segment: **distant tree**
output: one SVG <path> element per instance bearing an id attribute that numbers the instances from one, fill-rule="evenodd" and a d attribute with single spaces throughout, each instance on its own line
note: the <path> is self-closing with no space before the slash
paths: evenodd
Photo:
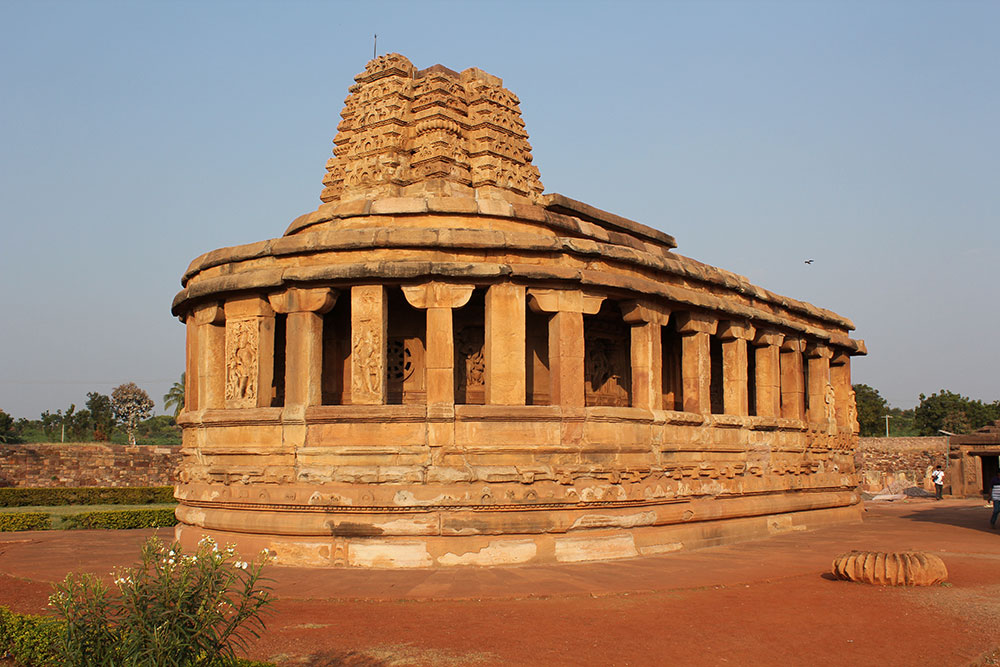
<path id="1" fill-rule="evenodd" d="M 185 400 L 185 388 L 186 372 L 181 374 L 179 382 L 175 382 L 164 396 L 164 409 L 168 411 L 173 405 L 173 416 L 176 418 L 184 408 Z"/>
<path id="2" fill-rule="evenodd" d="M 64 422 L 67 436 L 73 441 L 84 441 L 90 439 L 93 430 L 91 414 L 87 408 L 76 412 L 75 405 L 71 404 L 70 408 L 64 416 Z"/>
<path id="3" fill-rule="evenodd" d="M 884 434 L 884 417 L 887 413 L 888 403 L 879 393 L 876 389 L 866 384 L 855 384 L 853 387 L 856 403 L 861 436 L 869 437 L 878 436 Z"/>
<path id="4" fill-rule="evenodd" d="M 91 392 L 87 394 L 88 399 L 86 403 L 86 407 L 90 413 L 94 431 L 94 440 L 100 442 L 105 442 L 110 441 L 114 423 L 114 419 L 111 404 L 111 400 L 108 396 L 95 392 Z"/>
<path id="5" fill-rule="evenodd" d="M 138 423 L 150 416 L 154 404 L 146 392 L 131 382 L 119 386 L 114 389 L 111 396 L 111 406 L 115 421 L 125 429 L 130 445 L 135 445 L 135 431 Z"/>
<path id="6" fill-rule="evenodd" d="M 974 400 L 956 393 L 943 389 L 929 396 L 919 394 L 920 403 L 915 409 L 915 424 L 923 435 L 937 435 L 940 430 L 961 434 L 968 433 L 1000 419 L 1000 402 L 996 401 L 988 404 L 978 399 Z"/>
<path id="7" fill-rule="evenodd" d="M 13 417 L 4 411 L 0 409 L 0 442 L 6 443 L 13 440 L 15 435 L 14 426 L 14 421 Z"/>
<path id="8" fill-rule="evenodd" d="M 53 442 L 61 438 L 61 432 L 63 420 L 62 411 L 58 410 L 53 414 L 46 410 L 41 413 L 40 418 L 41 427 L 48 442 Z"/>

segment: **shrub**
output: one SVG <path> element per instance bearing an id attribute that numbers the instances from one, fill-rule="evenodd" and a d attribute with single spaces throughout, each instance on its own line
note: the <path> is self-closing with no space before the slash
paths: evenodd
<path id="1" fill-rule="evenodd" d="M 0 658 L 11 658 L 18 664 L 27 667 L 40 667 L 58 664 L 59 658 L 55 648 L 61 628 L 57 622 L 52 619 L 39 616 L 15 613 L 4 607 L 0 607 Z"/>
<path id="2" fill-rule="evenodd" d="M 173 509 L 169 508 L 162 509 L 139 509 L 87 512 L 71 515 L 65 518 L 69 528 L 92 529 L 131 529 L 175 526 L 177 522 Z"/>
<path id="3" fill-rule="evenodd" d="M 26 512 L 24 513 L 0 513 L 0 532 L 8 532 L 38 530 L 45 530 L 51 528 L 51 520 L 49 515 L 45 513 L 35 512 Z"/>
<path id="4" fill-rule="evenodd" d="M 0 487 L 0 507 L 45 506 L 103 504 L 125 504 L 132 505 L 174 502 L 173 487 L 76 487 L 54 488 L 32 488 Z"/>
<path id="5" fill-rule="evenodd" d="M 0 605 L 0 659 L 11 659 L 20 667 L 49 667 L 65 663 L 61 653 L 57 647 L 65 630 L 65 624 L 53 618 L 13 612 Z M 228 663 L 228 667 L 274 667 L 273 663 L 255 661 L 239 658 L 228 660 L 223 658 L 215 661 L 206 667 L 221 667 Z"/>
<path id="6" fill-rule="evenodd" d="M 234 664 L 234 649 L 245 649 L 248 636 L 259 637 L 264 628 L 260 614 L 271 601 L 268 587 L 262 584 L 261 572 L 271 557 L 265 552 L 253 562 L 242 561 L 231 546 L 220 551 L 210 538 L 202 539 L 194 555 L 183 555 L 178 545 L 166 547 L 154 537 L 142 547 L 142 563 L 115 573 L 114 594 L 93 575 L 68 575 L 50 599 L 64 625 L 58 641 L 59 649 L 70 664 L 144 666 Z"/>

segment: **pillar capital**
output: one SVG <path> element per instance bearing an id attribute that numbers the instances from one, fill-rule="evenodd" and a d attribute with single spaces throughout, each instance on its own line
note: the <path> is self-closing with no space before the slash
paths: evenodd
<path id="1" fill-rule="evenodd" d="M 579 290 L 537 289 L 528 289 L 528 306 L 535 312 L 552 314 L 558 312 L 577 313 L 593 315 L 599 311 L 605 297 Z"/>
<path id="2" fill-rule="evenodd" d="M 781 352 L 787 352 L 800 353 L 804 351 L 805 344 L 802 339 L 786 335 L 785 335 L 781 344 Z"/>
<path id="3" fill-rule="evenodd" d="M 271 307 L 267 299 L 262 296 L 257 295 L 234 298 L 226 301 L 224 308 L 226 320 L 261 317 L 274 317 L 274 311 Z"/>
<path id="4" fill-rule="evenodd" d="M 750 340 L 754 339 L 755 329 L 747 320 L 726 320 L 719 323 L 718 328 L 718 336 L 722 341 L 735 340 Z"/>
<path id="5" fill-rule="evenodd" d="M 195 307 L 189 314 L 195 325 L 222 324 L 225 320 L 225 315 L 222 307 L 216 303 L 204 304 Z"/>
<path id="6" fill-rule="evenodd" d="M 624 321 L 629 324 L 634 325 L 648 324 L 666 325 L 671 314 L 671 309 L 666 306 L 649 301 L 643 300 L 630 300 L 620 304 Z"/>
<path id="7" fill-rule="evenodd" d="M 773 330 L 757 328 L 752 343 L 756 347 L 781 346 L 784 339 L 784 334 Z"/>
<path id="8" fill-rule="evenodd" d="M 718 328 L 718 319 L 710 314 L 697 312 L 683 312 L 676 315 L 677 330 L 682 336 L 686 336 L 700 333 L 715 334 Z"/>
<path id="9" fill-rule="evenodd" d="M 289 288 L 281 292 L 276 292 L 268 295 L 268 301 L 271 307 L 275 312 L 285 314 L 293 312 L 314 312 L 321 315 L 332 309 L 336 302 L 337 292 L 329 288 Z"/>
<path id="10" fill-rule="evenodd" d="M 821 358 L 829 360 L 832 356 L 833 352 L 827 345 L 819 342 L 809 342 L 806 345 L 804 350 L 807 358 Z"/>
<path id="11" fill-rule="evenodd" d="M 474 290 L 474 285 L 455 284 L 435 281 L 417 285 L 406 285 L 402 286 L 403 293 L 408 303 L 415 308 L 421 309 L 438 308 L 459 308 L 467 304 Z"/>
<path id="12" fill-rule="evenodd" d="M 850 356 L 847 351 L 839 349 L 833 351 L 830 361 L 830 366 L 841 366 L 850 364 Z"/>

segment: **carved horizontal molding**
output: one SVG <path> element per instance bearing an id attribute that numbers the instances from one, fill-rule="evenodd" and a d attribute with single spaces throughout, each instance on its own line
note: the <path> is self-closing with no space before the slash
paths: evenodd
<path id="1" fill-rule="evenodd" d="M 720 498 L 736 502 L 746 497 L 771 497 L 815 495 L 855 496 L 855 503 L 843 502 L 849 498 L 841 498 L 828 506 L 842 506 L 854 504 L 858 501 L 852 489 L 845 487 L 824 487 L 813 489 L 796 489 L 735 494 L 697 494 L 668 498 L 612 500 L 582 500 L 511 503 L 483 503 L 423 505 L 334 505 L 246 502 L 234 501 L 212 501 L 183 499 L 179 502 L 184 506 L 206 509 L 260 512 L 258 511 L 330 514 L 425 514 L 439 512 L 528 512 L 554 510 L 572 511 L 594 509 L 651 507 L 691 503 L 701 499 Z M 709 520 L 717 517 L 707 516 L 700 520 Z"/>

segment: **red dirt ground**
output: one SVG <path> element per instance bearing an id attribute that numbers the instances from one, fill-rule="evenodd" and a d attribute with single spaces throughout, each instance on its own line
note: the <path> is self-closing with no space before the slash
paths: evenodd
<path id="1" fill-rule="evenodd" d="M 284 665 L 458 665 L 476 664 L 561 665 L 809 665 L 876 664 L 882 666 L 994 664 L 1000 644 L 1000 531 L 989 531 L 987 510 L 978 502 L 963 500 L 911 500 L 890 504 L 869 504 L 865 523 L 778 535 L 766 540 L 633 560 L 591 564 L 536 566 L 486 570 L 390 571 L 271 569 L 277 601 L 267 619 L 268 632 L 252 648 L 250 656 Z M 51 531 L 0 535 L 0 604 L 25 612 L 43 612 L 51 583 L 72 569 L 103 573 L 136 560 L 140 544 L 153 533 L 170 540 L 170 531 Z M 851 549 L 922 550 L 940 555 L 949 569 L 949 584 L 926 588 L 890 588 L 836 581 L 827 574 L 834 556 Z"/>

